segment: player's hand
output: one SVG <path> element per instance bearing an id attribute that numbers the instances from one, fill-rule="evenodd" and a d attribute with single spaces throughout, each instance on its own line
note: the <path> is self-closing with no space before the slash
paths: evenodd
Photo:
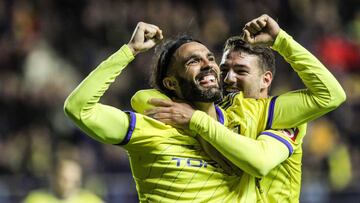
<path id="1" fill-rule="evenodd" d="M 184 129 L 188 129 L 191 118 L 195 110 L 189 105 L 185 103 L 180 103 L 172 101 L 160 99 L 152 99 L 148 102 L 156 107 L 155 108 L 148 110 L 145 111 L 145 115 L 146 115 L 160 121 L 164 123 L 172 126 L 176 128 Z"/>
<path id="2" fill-rule="evenodd" d="M 259 17 L 247 23 L 243 29 L 244 35 L 243 37 L 246 42 L 253 45 L 263 45 L 272 46 L 277 36 L 280 31 L 280 28 L 277 22 L 269 16 L 265 14 L 264 14 Z"/>
<path id="3" fill-rule="evenodd" d="M 142 52 L 146 51 L 151 48 L 155 46 L 157 43 L 163 39 L 162 30 L 158 27 L 155 25 L 150 24 L 142 22 L 139 22 L 136 27 L 128 44 L 129 48 L 133 51 L 134 56 L 139 53 Z"/>

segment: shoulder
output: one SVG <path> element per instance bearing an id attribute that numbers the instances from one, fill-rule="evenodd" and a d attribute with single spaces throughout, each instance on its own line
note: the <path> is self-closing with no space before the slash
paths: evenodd
<path id="1" fill-rule="evenodd" d="M 26 197 L 23 202 L 26 203 L 49 203 L 56 202 L 56 199 L 52 194 L 45 190 L 35 190 L 31 192 Z"/>
<path id="2" fill-rule="evenodd" d="M 131 105 L 134 110 L 139 113 L 144 113 L 144 111 L 150 109 L 154 107 L 148 103 L 148 100 L 154 98 L 161 99 L 170 100 L 170 98 L 166 96 L 166 95 L 155 89 L 144 89 L 138 91 L 132 96 L 131 101 Z"/>
<path id="3" fill-rule="evenodd" d="M 128 130 L 126 135 L 122 142 L 118 144 L 124 146 L 128 150 L 134 149 L 135 150 L 140 150 L 139 146 L 148 148 L 148 150 L 157 148 L 157 144 L 158 145 L 162 143 L 169 142 L 169 139 L 185 137 L 187 136 L 183 136 L 184 132 L 173 127 L 156 120 L 144 115 L 137 113 L 129 112 L 130 122 Z M 191 137 L 195 137 L 195 135 L 189 134 Z"/>
<path id="4" fill-rule="evenodd" d="M 76 198 L 77 201 L 91 203 L 103 203 L 103 202 L 100 197 L 93 193 L 87 190 L 81 190 L 78 194 Z"/>
<path id="5" fill-rule="evenodd" d="M 227 109 L 231 106 L 232 106 L 235 100 L 240 100 L 244 97 L 243 96 L 242 92 L 239 92 L 235 93 L 231 93 L 225 96 L 218 104 L 219 106 L 225 110 Z"/>

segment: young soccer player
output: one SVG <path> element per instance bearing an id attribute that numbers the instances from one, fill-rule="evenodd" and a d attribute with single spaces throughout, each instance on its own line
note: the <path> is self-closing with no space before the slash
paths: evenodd
<path id="1" fill-rule="evenodd" d="M 301 146 L 303 137 L 306 131 L 306 124 L 295 128 L 276 131 L 269 131 L 261 132 L 261 124 L 257 121 L 262 119 L 256 116 L 258 108 L 249 102 L 243 102 L 238 99 L 242 97 L 267 98 L 275 66 L 273 54 L 269 48 L 253 45 L 257 43 L 272 45 L 297 71 L 302 71 L 301 76 L 306 84 L 316 84 L 317 80 L 312 81 L 311 74 L 305 75 L 306 71 L 320 74 L 325 69 L 320 62 L 283 31 L 279 27 L 275 21 L 268 16 L 264 15 L 248 23 L 245 28 L 248 43 L 238 37 L 229 39 L 225 48 L 220 66 L 224 77 L 225 91 L 229 95 L 222 103 L 234 120 L 230 125 L 238 133 L 254 139 L 250 140 L 239 137 L 233 137 L 225 129 L 223 133 L 217 124 L 205 117 L 191 118 L 192 112 L 183 108 L 187 106 L 165 101 L 157 101 L 153 103 L 166 108 L 157 108 L 147 113 L 163 122 L 180 127 L 191 128 L 212 144 L 228 158 L 248 174 L 244 176 L 256 184 L 256 192 L 259 199 L 265 202 L 294 202 L 299 201 L 301 173 L 301 157 L 302 153 Z M 304 90 L 304 94 L 314 93 L 318 94 L 323 86 L 317 89 Z M 283 112 L 286 117 L 290 114 L 301 115 L 295 107 L 292 112 Z M 266 122 L 266 129 L 277 126 L 272 124 L 271 116 Z M 343 97 L 342 89 L 336 82 L 334 88 Z M 330 73 L 326 79 L 329 83 L 333 78 Z M 277 105 L 273 96 L 271 105 Z M 239 105 L 249 109 L 238 109 Z M 250 39 L 250 32 L 255 37 Z M 237 91 L 244 91 L 237 96 Z M 253 179 L 247 175 L 253 175 Z M 136 96 L 140 97 L 143 92 Z M 135 108 L 139 105 L 134 103 Z"/>

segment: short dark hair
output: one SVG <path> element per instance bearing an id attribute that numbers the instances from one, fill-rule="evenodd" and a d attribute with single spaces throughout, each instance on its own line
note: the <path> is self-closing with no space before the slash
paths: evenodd
<path id="1" fill-rule="evenodd" d="M 156 47 L 155 52 L 155 62 L 152 73 L 150 81 L 150 85 L 154 88 L 157 89 L 163 93 L 170 97 L 175 96 L 173 91 L 167 89 L 163 84 L 163 80 L 167 75 L 169 71 L 173 56 L 177 49 L 184 44 L 191 42 L 195 42 L 202 43 L 198 40 L 194 39 L 190 36 L 185 34 L 181 35 L 180 35 L 173 39 L 168 40 Z"/>
<path id="2" fill-rule="evenodd" d="M 275 56 L 273 52 L 269 47 L 257 45 L 251 45 L 243 40 L 241 36 L 233 36 L 229 38 L 228 38 L 225 44 L 223 52 L 228 51 L 226 50 L 232 51 L 245 52 L 245 53 L 258 56 L 261 67 L 263 72 L 267 71 L 271 72 L 274 77 L 275 75 Z"/>

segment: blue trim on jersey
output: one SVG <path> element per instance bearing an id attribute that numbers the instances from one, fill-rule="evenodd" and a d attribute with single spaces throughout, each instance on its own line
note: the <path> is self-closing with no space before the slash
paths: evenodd
<path id="1" fill-rule="evenodd" d="M 220 108 L 216 105 L 215 104 L 215 109 L 217 114 L 218 120 L 220 123 L 224 125 L 224 117 L 223 113 Z"/>
<path id="2" fill-rule="evenodd" d="M 270 129 L 272 125 L 274 113 L 275 102 L 278 96 L 275 96 L 271 99 L 270 104 L 268 111 L 268 118 L 266 126 L 266 129 Z"/>
<path id="3" fill-rule="evenodd" d="M 278 140 L 284 144 L 285 144 L 289 151 L 289 156 L 291 156 L 294 150 L 293 149 L 292 145 L 285 139 L 280 136 L 270 132 L 262 132 L 261 135 L 267 135 L 274 138 Z"/>
<path id="4" fill-rule="evenodd" d="M 130 117 L 130 121 L 127 133 L 124 139 L 119 145 L 124 145 L 128 143 L 129 142 L 134 130 L 136 123 L 136 116 L 134 112 L 129 111 L 125 111 L 125 113 L 128 113 Z"/>

